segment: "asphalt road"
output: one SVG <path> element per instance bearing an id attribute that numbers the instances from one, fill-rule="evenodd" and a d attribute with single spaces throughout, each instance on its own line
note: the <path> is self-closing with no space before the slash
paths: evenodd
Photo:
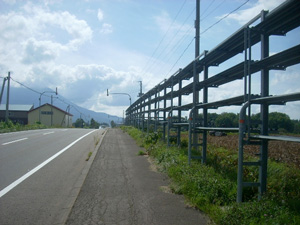
<path id="1" fill-rule="evenodd" d="M 168 189 L 169 181 L 167 176 L 154 170 L 149 162 L 147 157 L 137 155 L 141 149 L 131 137 L 119 129 L 109 129 L 102 143 L 74 205 L 67 221 L 66 225 L 101 225 L 139 225 L 143 224 L 150 225 L 186 225 L 207 224 L 207 217 L 199 211 L 191 207 L 185 205 L 183 196 L 172 194 Z"/>
<path id="2" fill-rule="evenodd" d="M 100 140 L 104 134 L 104 130 L 70 129 L 47 129 L 12 133 L 0 135 L 0 224 L 64 224 L 64 223 L 77 196 L 97 150 Z M 89 152 L 93 152 L 91 159 L 86 161 Z"/>

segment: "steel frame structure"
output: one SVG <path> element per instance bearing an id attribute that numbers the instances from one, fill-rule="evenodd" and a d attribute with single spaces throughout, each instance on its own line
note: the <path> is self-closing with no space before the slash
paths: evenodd
<path id="1" fill-rule="evenodd" d="M 271 140 L 300 142 L 300 138 L 290 137 L 270 136 L 268 130 L 269 105 L 283 104 L 287 102 L 300 100 L 300 93 L 292 93 L 288 95 L 269 96 L 269 70 L 284 70 L 288 67 L 300 63 L 300 43 L 292 47 L 273 55 L 269 56 L 269 39 L 273 34 L 282 36 L 300 26 L 300 1 L 294 0 L 288 0 L 270 12 L 263 11 L 216 47 L 210 51 L 205 51 L 184 68 L 179 70 L 169 78 L 164 80 L 139 98 L 126 111 L 126 123 L 137 127 L 147 132 L 154 131 L 162 132 L 163 139 L 167 141 L 169 147 L 171 145 L 170 138 L 175 137 L 179 146 L 181 127 L 188 127 L 189 136 L 188 145 L 188 152 L 189 164 L 192 159 L 201 159 L 202 164 L 206 162 L 207 134 L 209 130 L 239 132 L 239 140 L 238 176 L 237 183 L 238 187 L 237 202 L 243 202 L 243 187 L 258 187 L 259 197 L 267 191 L 267 175 L 268 141 Z M 234 128 L 211 127 L 208 122 L 207 114 L 208 110 L 226 106 L 235 106 L 241 106 L 239 126 Z M 211 95 L 218 91 L 217 87 L 240 79 L 244 81 L 243 89 L 245 94 L 213 102 L 208 102 L 208 92 L 212 87 Z M 218 66 L 239 54 L 244 54 L 243 61 L 209 78 L 209 67 Z M 251 108 L 253 104 L 260 105 L 261 127 L 259 135 L 254 135 L 251 129 L 252 121 L 250 120 Z M 260 145 L 259 160 L 256 162 L 245 162 L 243 157 L 244 145 Z M 259 182 L 243 182 L 243 170 L 244 166 L 259 166 Z M 253 74 L 260 72 L 260 95 L 252 94 L 251 79 Z M 260 43 L 261 59 L 256 61 L 252 60 L 252 47 Z M 182 105 L 182 99 L 183 95 L 192 95 L 192 102 Z M 188 121 L 181 121 L 182 110 L 189 113 Z M 201 155 L 193 156 L 192 149 L 198 149 L 200 146 L 202 150 Z M 199 95 L 202 90 L 203 99 L 201 103 L 195 101 L 195 96 Z M 203 110 L 203 120 L 199 121 L 197 117 L 198 110 Z M 199 73 L 203 73 L 203 80 L 195 79 L 195 74 L 199 77 Z M 198 143 L 199 139 L 196 133 L 202 133 L 202 142 Z M 184 86 L 183 81 L 191 81 Z M 176 135 L 172 136 L 175 131 Z"/>

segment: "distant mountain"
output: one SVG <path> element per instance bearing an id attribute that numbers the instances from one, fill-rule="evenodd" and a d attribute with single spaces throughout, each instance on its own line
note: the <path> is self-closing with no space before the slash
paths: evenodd
<path id="1" fill-rule="evenodd" d="M 68 105 L 70 105 L 70 112 L 73 116 L 73 122 L 75 122 L 78 118 L 82 118 L 84 121 L 89 122 L 92 118 L 96 121 L 100 123 L 106 123 L 110 124 L 112 120 L 117 123 L 121 123 L 123 120 L 123 118 L 115 116 L 100 112 L 97 112 L 83 108 L 71 102 L 60 95 L 59 94 L 59 98 L 65 102 L 55 99 L 55 94 L 53 94 L 53 105 L 67 112 Z M 39 100 L 40 94 L 34 92 L 22 87 L 18 88 L 14 87 L 10 87 L 10 104 L 33 104 L 35 108 L 39 106 Z M 47 93 L 42 96 L 41 104 L 47 103 L 51 104 L 51 98 L 49 97 L 52 93 Z M 5 88 L 1 104 L 6 104 L 6 90 Z"/>

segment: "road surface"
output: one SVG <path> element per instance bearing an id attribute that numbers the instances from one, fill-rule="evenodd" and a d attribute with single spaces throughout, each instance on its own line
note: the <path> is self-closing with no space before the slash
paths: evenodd
<path id="1" fill-rule="evenodd" d="M 137 155 L 141 148 L 137 146 L 135 141 L 120 129 L 109 129 L 105 136 L 76 201 L 67 221 L 66 225 L 123 225 L 184 225 L 207 224 L 207 217 L 199 211 L 191 207 L 185 205 L 183 196 L 176 195 L 169 192 L 167 187 L 169 183 L 167 176 L 151 169 L 147 157 Z"/>
<path id="2" fill-rule="evenodd" d="M 83 183 L 97 149 L 96 145 L 100 143 L 100 140 L 104 133 L 104 130 L 73 129 L 48 129 L 46 130 L 38 130 L 10 133 L 0 135 L 0 224 L 64 224 L 67 217 Z M 93 152 L 92 158 L 86 162 L 89 152 Z"/>

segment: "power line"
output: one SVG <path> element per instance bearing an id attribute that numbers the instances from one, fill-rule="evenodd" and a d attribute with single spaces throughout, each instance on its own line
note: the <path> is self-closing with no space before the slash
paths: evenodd
<path id="1" fill-rule="evenodd" d="M 224 16 L 220 19 L 205 30 L 199 34 L 201 35 L 203 34 L 214 26 L 220 22 L 224 19 L 226 18 L 231 14 L 235 12 L 243 6 L 248 2 L 250 1 L 248 0 L 246 1 L 238 7 L 229 13 Z M 173 69 L 178 62 L 182 57 L 187 50 L 189 48 L 192 43 L 194 39 L 194 37 L 182 53 L 177 60 L 173 65 L 170 70 L 167 74 L 168 77 L 169 74 Z M 222 3 L 218 5 L 215 9 L 219 7 L 224 1 Z M 209 7 L 211 6 L 207 7 L 207 10 Z"/>
<path id="2" fill-rule="evenodd" d="M 42 93 L 33 89 L 34 88 L 31 88 L 24 84 L 16 80 L 11 77 L 11 81 L 12 80 L 22 86 L 29 90 L 41 95 Z M 76 111 L 82 115 L 83 115 L 86 117 L 88 116 L 80 112 L 74 104 L 68 101 L 69 102 L 64 102 L 66 101 L 60 98 L 58 96 L 57 99 L 64 103 L 68 105 L 71 105 Z M 48 97 L 50 98 L 51 96 L 45 94 L 44 96 Z"/>
<path id="3" fill-rule="evenodd" d="M 212 10 L 203 18 L 201 19 L 200 17 L 200 22 L 204 21 L 208 16 L 209 16 L 223 4 L 226 0 L 224 0 Z M 202 17 L 204 16 L 203 14 Z"/>
<path id="4" fill-rule="evenodd" d="M 157 60 L 162 54 L 169 46 L 173 41 L 177 35 L 183 27 L 188 19 L 189 19 L 194 12 L 195 11 L 195 7 L 193 10 L 185 20 L 182 24 L 181 26 L 173 36 L 172 38 L 163 49 L 159 55 L 158 54 Z M 168 54 L 167 52 L 166 56 Z"/>
<path id="5" fill-rule="evenodd" d="M 203 17 L 207 11 L 215 1 L 216 0 L 212 0 L 208 6 L 209 7 L 205 7 L 207 8 L 201 13 Z"/>
<path id="6" fill-rule="evenodd" d="M 224 16 L 216 22 L 210 26 L 202 32 L 199 34 L 201 35 L 203 34 L 216 25 L 224 19 L 226 18 L 233 13 L 239 9 L 243 6 L 248 2 L 250 1 L 248 0 L 246 1 L 238 7 L 229 13 Z"/>
<path id="7" fill-rule="evenodd" d="M 182 35 L 182 38 L 178 41 L 176 45 L 174 45 L 172 49 L 166 54 L 166 58 L 165 62 L 168 63 L 172 57 L 172 53 L 176 52 L 181 46 L 181 42 L 182 43 L 189 37 L 189 33 L 193 30 L 194 27 L 192 25 L 183 37 Z"/>
<path id="8" fill-rule="evenodd" d="M 188 35 L 193 28 L 193 26 L 190 26 L 188 30 L 185 33 L 177 42 L 166 54 L 165 52 L 165 57 L 163 57 L 168 59 L 164 61 L 167 63 L 171 58 L 171 53 L 175 52 L 183 41 L 185 39 L 189 36 Z M 177 35 L 183 27 L 187 21 L 195 11 L 196 8 L 194 8 L 182 24 L 180 28 L 177 31 L 175 35 L 173 35 L 173 37 L 170 42 L 166 45 L 164 49 L 158 57 L 159 58 L 163 51 L 166 50 L 173 41 Z"/>
<path id="9" fill-rule="evenodd" d="M 187 0 L 185 0 L 182 5 L 178 12 L 177 13 L 175 17 L 170 25 L 167 30 L 163 37 L 156 48 L 152 54 L 150 58 L 146 64 L 145 68 L 144 68 L 142 73 L 145 74 L 145 72 L 149 69 L 148 67 L 150 66 L 148 66 L 151 60 L 159 48 L 166 37 L 171 27 L 172 27 L 178 16 L 182 10 Z M 154 63 L 156 61 L 155 59 Z"/>
<path id="10" fill-rule="evenodd" d="M 42 94 L 42 93 L 31 88 L 18 81 L 14 80 L 11 76 L 11 80 L 12 80 L 22 86 L 38 94 Z"/>
<path id="11" fill-rule="evenodd" d="M 178 62 L 182 57 L 193 42 L 195 39 L 194 37 L 185 49 L 177 60 L 174 64 L 170 70 L 167 75 L 168 77 L 168 75 L 172 70 Z"/>

